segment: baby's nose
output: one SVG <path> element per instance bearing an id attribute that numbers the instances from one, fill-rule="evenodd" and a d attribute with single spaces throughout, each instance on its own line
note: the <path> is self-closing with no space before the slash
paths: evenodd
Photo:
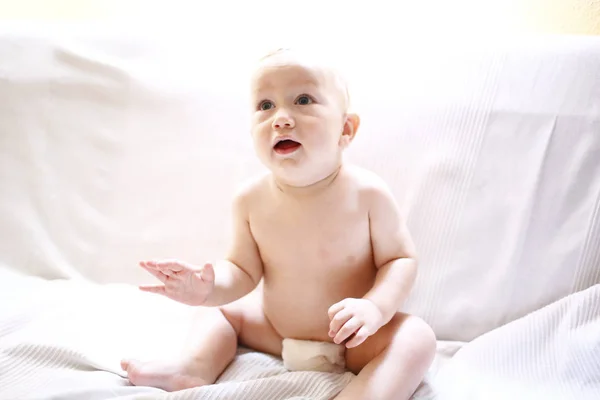
<path id="1" fill-rule="evenodd" d="M 289 116 L 285 115 L 285 116 L 277 116 L 273 122 L 273 128 L 278 129 L 286 129 L 293 128 L 294 126 L 294 120 Z"/>

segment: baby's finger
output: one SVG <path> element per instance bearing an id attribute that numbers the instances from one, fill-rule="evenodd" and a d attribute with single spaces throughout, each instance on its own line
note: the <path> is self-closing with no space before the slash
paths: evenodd
<path id="1" fill-rule="evenodd" d="M 150 261 L 140 261 L 139 264 L 141 267 L 148 268 L 156 268 L 151 264 L 154 264 Z"/>
<path id="2" fill-rule="evenodd" d="M 343 309 L 336 314 L 332 319 L 330 325 L 330 329 L 329 336 L 333 338 L 337 334 L 339 329 L 353 316 L 351 311 L 347 310 L 348 309 Z"/>
<path id="3" fill-rule="evenodd" d="M 346 343 L 346 348 L 351 348 L 356 347 L 365 341 L 369 336 L 368 330 L 366 326 L 362 326 L 358 331 L 353 338 Z"/>
<path id="4" fill-rule="evenodd" d="M 139 288 L 142 291 L 154 293 L 159 294 L 165 294 L 165 286 L 163 285 L 140 285 Z"/>
<path id="5" fill-rule="evenodd" d="M 145 264 L 141 263 L 140 262 L 140 266 L 146 270 L 149 273 L 155 277 L 163 283 L 167 282 L 167 276 L 160 271 L 157 270 L 147 266 Z"/>
<path id="6" fill-rule="evenodd" d="M 331 306 L 330 307 L 328 311 L 328 315 L 330 320 L 340 311 L 344 308 L 346 303 L 345 300 L 343 300 L 339 302 L 334 304 Z"/>
<path id="7" fill-rule="evenodd" d="M 337 333 L 334 338 L 334 343 L 339 344 L 344 341 L 362 327 L 362 322 L 355 317 L 353 317 L 344 324 Z"/>
<path id="8" fill-rule="evenodd" d="M 170 271 L 166 268 L 159 268 L 157 265 L 158 263 L 154 261 L 142 261 L 141 263 L 140 261 L 140 266 L 147 270 L 151 270 L 158 271 L 162 272 L 165 276 L 168 276 L 172 274 L 168 273 Z"/>
<path id="9" fill-rule="evenodd" d="M 164 260 L 166 261 L 151 262 L 146 263 L 150 266 L 158 269 L 166 275 L 171 276 L 175 275 L 183 270 L 187 269 L 187 265 L 181 262 L 174 260 Z"/>

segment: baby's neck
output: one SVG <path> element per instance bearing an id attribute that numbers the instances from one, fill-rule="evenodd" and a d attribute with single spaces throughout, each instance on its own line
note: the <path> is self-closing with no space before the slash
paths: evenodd
<path id="1" fill-rule="evenodd" d="M 335 170 L 324 178 L 305 186 L 298 186 L 287 184 L 278 180 L 274 176 L 274 182 L 278 190 L 284 194 L 296 197 L 297 196 L 310 196 L 320 194 L 324 192 L 334 184 L 343 168 L 340 164 Z"/>

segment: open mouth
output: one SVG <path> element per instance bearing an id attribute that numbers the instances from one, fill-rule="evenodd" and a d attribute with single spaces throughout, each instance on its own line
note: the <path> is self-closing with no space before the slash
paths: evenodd
<path id="1" fill-rule="evenodd" d="M 274 147 L 275 152 L 279 154 L 288 154 L 293 152 L 298 149 L 301 145 L 301 144 L 293 140 L 287 139 L 286 139 L 276 143 Z"/>

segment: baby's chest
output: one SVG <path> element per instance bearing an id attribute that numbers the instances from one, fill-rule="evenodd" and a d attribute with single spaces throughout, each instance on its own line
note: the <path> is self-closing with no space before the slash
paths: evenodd
<path id="1" fill-rule="evenodd" d="M 371 247 L 368 213 L 359 209 L 342 207 L 334 207 L 321 212 L 297 210 L 293 211 L 276 209 L 265 213 L 251 222 L 251 229 L 265 263 L 291 263 L 295 260 L 320 264 L 323 263 L 331 265 L 340 264 L 347 265 L 353 262 L 361 262 L 370 255 Z"/>

